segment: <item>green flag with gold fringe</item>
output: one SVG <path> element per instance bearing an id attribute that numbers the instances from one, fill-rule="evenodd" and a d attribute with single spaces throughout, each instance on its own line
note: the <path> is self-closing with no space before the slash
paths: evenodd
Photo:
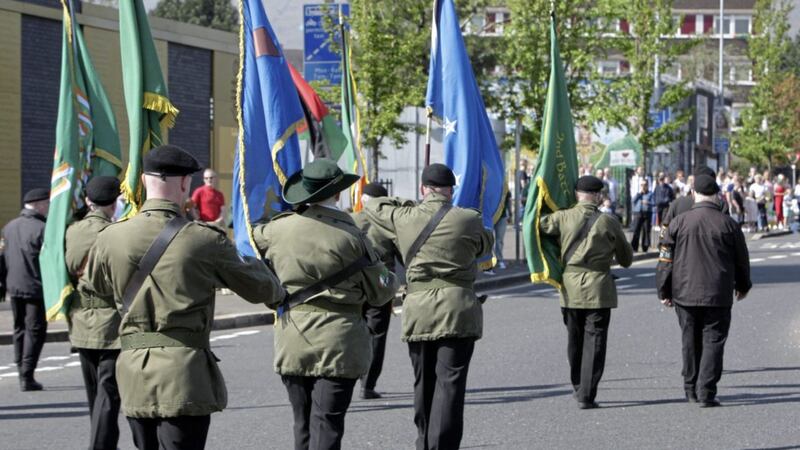
<path id="1" fill-rule="evenodd" d="M 40 262 L 47 319 L 53 320 L 63 316 L 69 307 L 68 300 L 73 289 L 66 266 L 64 242 L 66 230 L 76 211 L 84 206 L 84 188 L 90 177 L 95 175 L 116 176 L 121 172 L 120 149 L 116 122 L 109 102 L 99 78 L 94 69 L 79 26 L 75 24 L 71 0 L 62 0 L 63 22 L 61 81 L 53 168 L 51 180 L 51 204 L 45 229 L 44 243 L 40 257 Z"/>
<path id="2" fill-rule="evenodd" d="M 526 257 L 531 275 L 532 282 L 546 282 L 557 288 L 561 286 L 563 269 L 560 259 L 560 248 L 558 240 L 539 233 L 539 221 L 542 216 L 560 209 L 571 207 L 575 202 L 574 188 L 578 177 L 577 156 L 571 111 L 563 69 L 558 48 L 555 17 L 551 15 L 551 70 L 543 118 L 538 164 L 532 178 L 523 220 L 523 227 Z"/>
<path id="3" fill-rule="evenodd" d="M 137 213 L 144 200 L 143 190 L 140 181 L 142 170 L 142 158 L 150 149 L 161 145 L 164 128 L 171 128 L 179 111 L 168 100 L 167 85 L 164 79 L 147 17 L 142 0 L 127 0 L 119 3 L 120 41 L 124 94 L 128 118 L 130 139 L 129 148 L 129 161 L 121 189 L 127 204 L 122 217 L 129 217 Z"/>

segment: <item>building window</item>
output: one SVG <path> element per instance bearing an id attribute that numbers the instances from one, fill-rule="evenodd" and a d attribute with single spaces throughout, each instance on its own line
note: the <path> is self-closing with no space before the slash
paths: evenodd
<path id="1" fill-rule="evenodd" d="M 730 34 L 730 25 L 731 21 L 729 16 L 725 16 L 723 22 L 723 34 L 726 35 Z M 713 34 L 718 35 L 720 34 L 719 20 L 719 16 L 714 16 Z"/>
<path id="2" fill-rule="evenodd" d="M 749 35 L 751 32 L 751 17 L 747 16 L 734 17 L 734 33 L 737 35 Z"/>
<path id="3" fill-rule="evenodd" d="M 598 65 L 598 69 L 600 74 L 604 76 L 609 76 L 618 75 L 620 71 L 620 66 L 619 61 L 606 60 L 604 61 L 600 61 Z"/>
<path id="4" fill-rule="evenodd" d="M 487 34 L 494 34 L 496 31 L 497 13 L 491 12 L 486 13 L 486 19 L 485 23 L 484 32 Z"/>
<path id="5" fill-rule="evenodd" d="M 674 16 L 675 23 L 679 23 L 678 31 L 677 36 L 689 36 L 695 34 L 696 26 L 696 15 L 685 15 L 680 23 L 680 16 Z"/>

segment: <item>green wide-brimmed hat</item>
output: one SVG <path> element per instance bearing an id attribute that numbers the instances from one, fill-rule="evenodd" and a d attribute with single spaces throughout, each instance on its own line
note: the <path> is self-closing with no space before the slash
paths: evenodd
<path id="1" fill-rule="evenodd" d="M 308 164 L 304 168 L 290 176 L 284 185 L 282 194 L 285 201 L 292 205 L 317 202 L 332 197 L 337 193 L 347 188 L 360 179 L 358 175 L 344 173 L 331 159 L 320 158 Z"/>

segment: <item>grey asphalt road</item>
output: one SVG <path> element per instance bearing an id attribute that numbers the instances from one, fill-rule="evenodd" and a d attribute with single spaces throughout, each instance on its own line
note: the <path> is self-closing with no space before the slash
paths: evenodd
<path id="1" fill-rule="evenodd" d="M 800 448 L 800 239 L 789 236 L 750 243 L 754 288 L 749 297 L 735 306 L 719 395 L 723 408 L 701 409 L 684 402 L 680 369 L 680 336 L 675 312 L 660 305 L 654 295 L 654 261 L 643 261 L 628 269 L 617 269 L 621 305 L 612 315 L 607 367 L 598 395 L 601 410 L 578 411 L 571 395 L 565 351 L 566 336 L 554 290 L 539 284 L 498 288 L 485 306 L 485 334 L 476 347 L 469 379 L 463 448 L 532 449 L 703 449 Z M 213 351 L 220 358 L 229 393 L 229 408 L 212 416 L 208 449 L 292 449 L 291 416 L 284 388 L 272 369 L 272 328 L 261 327 L 213 333 Z M 76 356 L 69 355 L 66 343 L 47 344 L 37 377 L 47 387 L 44 392 L 20 393 L 9 346 L 0 347 L 0 449 L 85 449 L 89 419 Z M 376 401 L 354 399 L 347 417 L 343 449 L 413 449 L 412 373 L 406 347 L 399 341 L 399 317 L 394 317 L 384 373 L 377 387 L 386 397 Z M 120 449 L 134 448 L 124 418 L 119 418 L 122 431 Z"/>

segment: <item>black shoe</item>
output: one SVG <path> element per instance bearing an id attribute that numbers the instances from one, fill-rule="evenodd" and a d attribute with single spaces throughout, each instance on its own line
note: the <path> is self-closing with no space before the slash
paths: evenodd
<path id="1" fill-rule="evenodd" d="M 39 391 L 43 390 L 42 384 L 38 383 L 34 379 L 30 378 L 31 379 L 20 379 L 20 390 L 24 392 L 29 391 Z"/>
<path id="2" fill-rule="evenodd" d="M 591 402 L 579 402 L 578 407 L 582 410 L 591 409 L 595 409 L 600 407 L 598 403 L 597 403 L 593 401 Z"/>
<path id="3" fill-rule="evenodd" d="M 718 400 L 714 399 L 709 399 L 711 400 L 707 400 L 701 401 L 699 407 L 704 408 L 717 407 L 721 406 L 721 404 Z"/>
<path id="4" fill-rule="evenodd" d="M 698 398 L 695 392 L 686 392 L 686 398 L 689 404 L 690 403 L 696 403 L 698 402 Z"/>
<path id="5" fill-rule="evenodd" d="M 377 392 L 373 389 L 363 389 L 360 395 L 361 399 L 369 400 L 370 399 L 379 399 L 383 397 Z"/>

